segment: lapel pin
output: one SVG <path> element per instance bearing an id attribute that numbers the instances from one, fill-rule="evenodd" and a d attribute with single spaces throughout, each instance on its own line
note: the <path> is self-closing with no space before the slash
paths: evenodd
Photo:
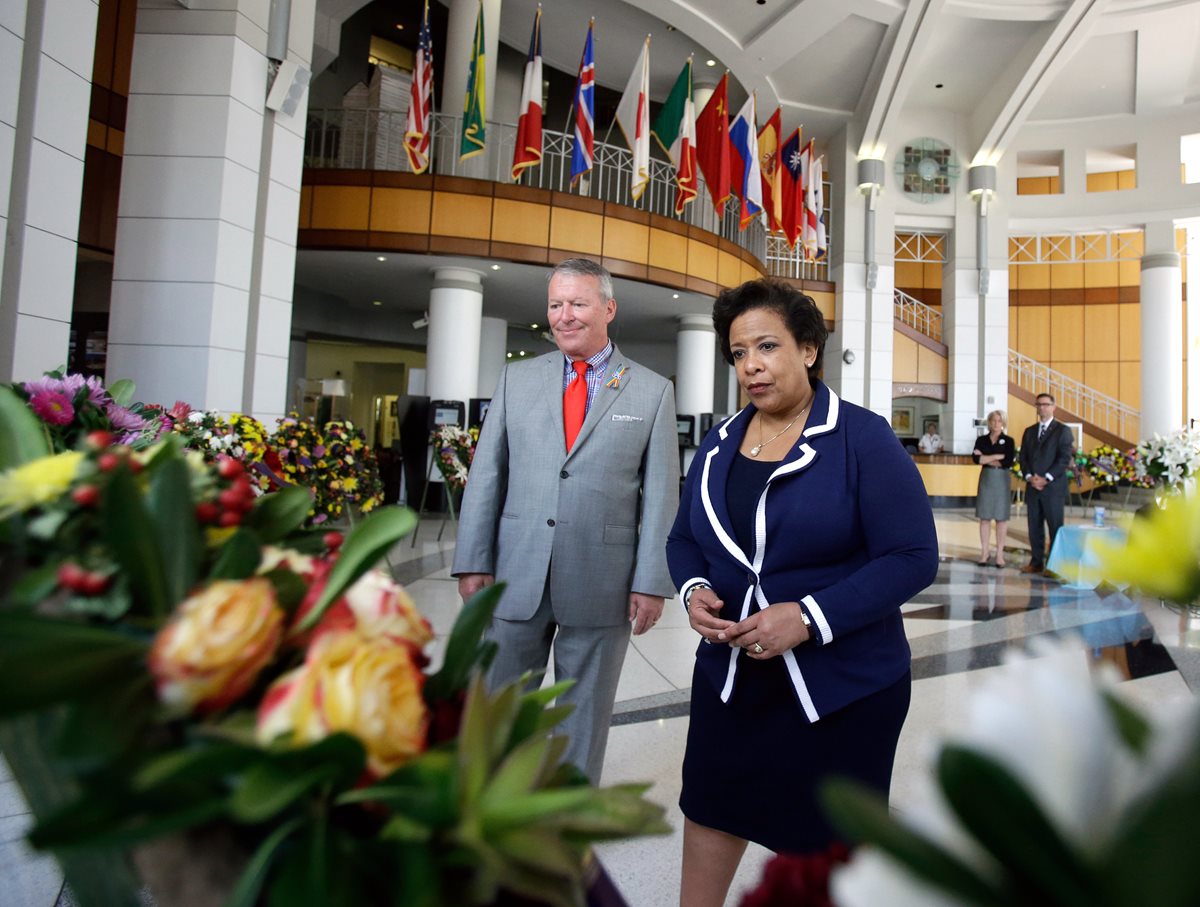
<path id="1" fill-rule="evenodd" d="M 624 374 L 627 368 L 624 364 L 620 364 L 611 378 L 607 381 L 605 386 L 614 389 L 619 388 L 620 380 Z"/>

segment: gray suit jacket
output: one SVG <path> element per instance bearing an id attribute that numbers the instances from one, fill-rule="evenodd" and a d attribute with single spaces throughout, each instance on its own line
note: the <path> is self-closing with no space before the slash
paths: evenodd
<path id="1" fill-rule="evenodd" d="M 562 405 L 563 354 L 559 351 L 505 367 L 493 396 L 470 471 L 462 505 L 452 573 L 489 573 L 508 584 L 495 616 L 509 620 L 530 619 L 541 601 L 547 575 L 556 620 L 561 624 L 586 627 L 615 626 L 627 620 L 630 592 L 669 597 L 675 593 L 665 561 L 665 539 L 678 505 L 679 457 L 672 384 L 659 375 L 625 358 L 615 346 L 602 385 L 597 391 L 571 453 L 565 451 Z M 615 388 L 606 385 L 623 365 L 625 369 Z"/>

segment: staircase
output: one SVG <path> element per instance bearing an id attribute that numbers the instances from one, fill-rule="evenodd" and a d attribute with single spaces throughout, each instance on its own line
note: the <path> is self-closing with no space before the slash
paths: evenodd
<path id="1" fill-rule="evenodd" d="M 1121 450 L 1134 446 L 1140 436 L 1140 412 L 1116 399 L 1101 393 L 1064 374 L 1010 348 L 1009 353 L 1009 393 L 1032 404 L 1038 394 L 1049 393 L 1054 396 L 1063 421 L 1083 422 L 1085 433 Z M 939 344 L 943 344 L 942 316 L 940 312 L 896 288 L 894 318 Z"/>

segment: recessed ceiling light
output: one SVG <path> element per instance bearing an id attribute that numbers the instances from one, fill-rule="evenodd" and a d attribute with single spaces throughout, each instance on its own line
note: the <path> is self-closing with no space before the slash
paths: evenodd
<path id="1" fill-rule="evenodd" d="M 526 356 L 526 351 L 522 350 L 517 354 L 522 357 Z"/>
<path id="2" fill-rule="evenodd" d="M 491 267 L 492 270 L 497 271 L 501 269 L 501 265 L 497 264 L 493 264 Z"/>
<path id="3" fill-rule="evenodd" d="M 513 355 L 511 352 L 507 352 L 509 353 L 506 353 L 506 357 L 510 359 L 514 356 Z"/>
<path id="4" fill-rule="evenodd" d="M 382 306 L 383 302 L 379 300 L 375 300 L 371 303 L 375 306 Z"/>
<path id="5" fill-rule="evenodd" d="M 706 65 L 710 67 L 716 66 L 717 60 L 713 59 L 706 60 Z"/>
<path id="6" fill-rule="evenodd" d="M 672 296 L 673 299 L 677 299 L 681 297 L 679 293 L 673 293 Z"/>
<path id="7" fill-rule="evenodd" d="M 380 255 L 376 257 L 376 261 L 383 262 L 387 260 L 386 256 Z"/>
<path id="8" fill-rule="evenodd" d="M 944 87 L 944 83 L 936 83 L 935 86 L 936 89 L 940 89 Z"/>
<path id="9" fill-rule="evenodd" d="M 539 329 L 539 324 L 536 323 L 532 323 L 530 328 L 535 330 Z"/>
<path id="10" fill-rule="evenodd" d="M 397 23 L 396 26 L 397 30 L 404 30 L 405 27 L 403 23 Z"/>

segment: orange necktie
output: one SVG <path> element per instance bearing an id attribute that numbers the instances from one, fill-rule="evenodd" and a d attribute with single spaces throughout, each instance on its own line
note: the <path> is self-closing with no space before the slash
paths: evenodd
<path id="1" fill-rule="evenodd" d="M 563 412 L 566 447 L 567 452 L 570 452 L 583 424 L 586 413 L 588 393 L 587 383 L 585 375 L 589 366 L 586 361 L 577 361 L 572 364 L 577 375 L 567 387 L 563 395 Z"/>

